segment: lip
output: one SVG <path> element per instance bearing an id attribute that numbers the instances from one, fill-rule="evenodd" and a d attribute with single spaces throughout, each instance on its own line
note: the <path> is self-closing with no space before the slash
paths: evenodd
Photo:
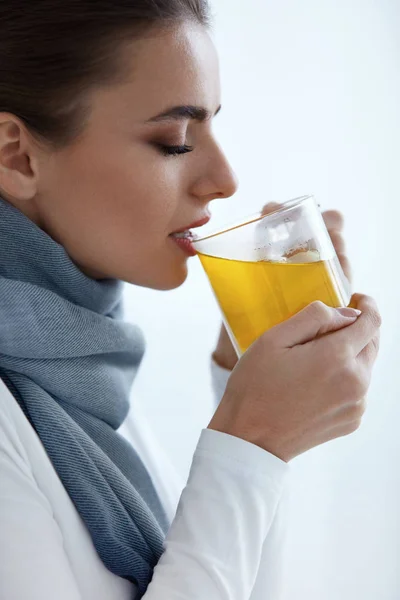
<path id="1" fill-rule="evenodd" d="M 182 249 L 187 255 L 192 257 L 197 255 L 197 252 L 194 247 L 190 238 L 179 238 L 172 236 L 171 237 L 171 241 L 172 241 Z"/>
<path id="2" fill-rule="evenodd" d="M 211 217 L 211 215 L 206 215 L 206 216 L 188 226 L 175 231 L 168 235 L 173 235 L 176 233 L 182 233 L 189 230 L 200 227 L 206 224 L 210 221 Z"/>

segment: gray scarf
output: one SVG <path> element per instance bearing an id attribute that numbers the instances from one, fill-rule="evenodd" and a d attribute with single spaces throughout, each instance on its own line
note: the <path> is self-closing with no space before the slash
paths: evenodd
<path id="1" fill-rule="evenodd" d="M 152 572 L 163 551 L 164 538 L 169 526 L 168 520 L 149 475 L 137 453 L 117 431 L 128 414 L 130 390 L 144 353 L 144 338 L 139 328 L 122 320 L 123 311 L 122 304 L 123 282 L 115 279 L 95 280 L 86 276 L 72 261 L 63 248 L 15 207 L 0 197 L 0 376 L 16 399 L 40 438 L 61 480 L 87 527 L 100 557 L 110 571 L 137 584 L 139 597 L 143 595 L 152 577 Z"/>

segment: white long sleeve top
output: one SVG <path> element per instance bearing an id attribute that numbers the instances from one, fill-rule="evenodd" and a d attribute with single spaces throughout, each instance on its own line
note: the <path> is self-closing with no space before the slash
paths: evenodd
<path id="1" fill-rule="evenodd" d="M 137 450 L 148 470 L 172 523 L 165 541 L 165 550 L 157 566 L 144 600 L 278 600 L 280 592 L 280 575 L 279 546 L 280 524 L 277 511 L 289 465 L 255 445 L 230 435 L 207 429 L 202 429 L 194 454 L 187 483 L 183 482 L 158 444 L 149 424 L 136 404 L 134 412 L 121 427 L 121 432 Z M 135 600 L 136 585 L 109 572 L 100 559 L 84 524 L 52 465 L 39 438 L 5 385 L 0 378 L 0 600 Z M 213 386 L 218 404 L 224 390 L 229 373 L 212 362 Z"/>

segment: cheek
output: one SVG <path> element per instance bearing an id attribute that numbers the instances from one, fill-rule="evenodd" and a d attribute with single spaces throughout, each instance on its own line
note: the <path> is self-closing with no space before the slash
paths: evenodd
<path id="1" fill-rule="evenodd" d="M 115 277 L 140 285 L 162 289 L 168 289 L 180 285 L 186 277 L 185 259 L 167 237 L 176 223 L 176 215 L 182 192 L 179 188 L 179 178 L 162 157 L 160 161 L 146 157 L 121 152 L 119 156 L 114 152 L 108 156 L 89 161 L 83 158 L 62 171 L 64 180 L 57 183 L 63 195 L 59 203 L 62 209 L 58 215 L 58 225 L 63 233 L 63 244 L 78 264 L 90 271 L 101 272 L 110 277 Z"/>
<path id="2" fill-rule="evenodd" d="M 163 158 L 158 160 L 144 152 L 113 152 L 108 156 L 103 155 L 97 160 L 78 164 L 75 170 L 76 194 L 79 206 L 75 207 L 79 212 L 83 211 L 85 218 L 102 222 L 102 227 L 117 227 L 118 231 L 128 230 L 132 235 L 132 228 L 138 237 L 156 237 L 170 231 L 169 226 L 172 218 L 176 211 L 179 196 L 177 179 L 163 163 Z"/>

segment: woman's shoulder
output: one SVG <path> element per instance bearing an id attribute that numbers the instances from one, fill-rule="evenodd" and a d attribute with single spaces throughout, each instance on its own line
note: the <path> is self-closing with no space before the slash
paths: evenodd
<path id="1" fill-rule="evenodd" d="M 3 380 L 0 377 L 0 452 L 2 456 L 0 462 L 0 470 L 16 470 L 23 471 L 26 477 L 32 478 L 32 471 L 29 458 L 30 452 L 29 444 L 27 440 L 32 427 L 19 406 L 15 398 L 9 390 Z"/>
<path id="2" fill-rule="evenodd" d="M 1 422 L 3 419 L 12 420 L 13 418 L 13 407 L 17 404 L 16 400 L 9 390 L 2 378 L 0 376 L 0 414 Z"/>
<path id="3" fill-rule="evenodd" d="M 20 470 L 29 479 L 32 485 L 43 490 L 47 487 L 42 484 L 51 481 L 54 485 L 54 479 L 58 479 L 51 462 L 39 437 L 22 410 L 19 404 L 2 379 L 0 379 L 0 479 L 6 469 L 8 472 Z"/>
<path id="4" fill-rule="evenodd" d="M 3 417 L 10 416 L 10 405 L 16 401 L 12 394 L 11 394 L 2 378 L 0 376 L 0 418 L 3 419 Z"/>
<path id="5" fill-rule="evenodd" d="M 95 550 L 89 534 L 56 474 L 39 438 L 14 397 L 0 377 L 0 598 L 17 598 L 35 597 L 48 600 L 56 597 L 60 600 L 77 600 L 82 597 L 99 600 L 113 597 L 123 600 L 133 597 L 132 584 L 115 576 L 105 568 Z M 25 576 L 21 578 L 21 565 L 23 565 Z"/>
<path id="6" fill-rule="evenodd" d="M 14 482 L 19 478 L 25 478 L 25 484 L 32 490 L 41 490 L 43 481 L 52 479 L 54 469 L 39 437 L 22 410 L 13 394 L 9 390 L 4 381 L 0 377 L 0 477 L 4 486 L 4 481 Z M 41 492 L 41 499 L 45 501 L 45 495 Z"/>
<path id="7" fill-rule="evenodd" d="M 21 409 L 15 397 L 10 391 L 1 377 L 0 378 L 0 425 L 1 437 L 12 438 L 20 437 L 19 434 L 29 430 L 33 430 L 28 420 Z"/>
<path id="8" fill-rule="evenodd" d="M 0 445 L 4 444 L 5 440 L 14 441 L 18 438 L 18 431 L 23 425 L 25 421 L 29 424 L 22 412 L 16 400 L 7 387 L 4 381 L 0 377 Z"/>

